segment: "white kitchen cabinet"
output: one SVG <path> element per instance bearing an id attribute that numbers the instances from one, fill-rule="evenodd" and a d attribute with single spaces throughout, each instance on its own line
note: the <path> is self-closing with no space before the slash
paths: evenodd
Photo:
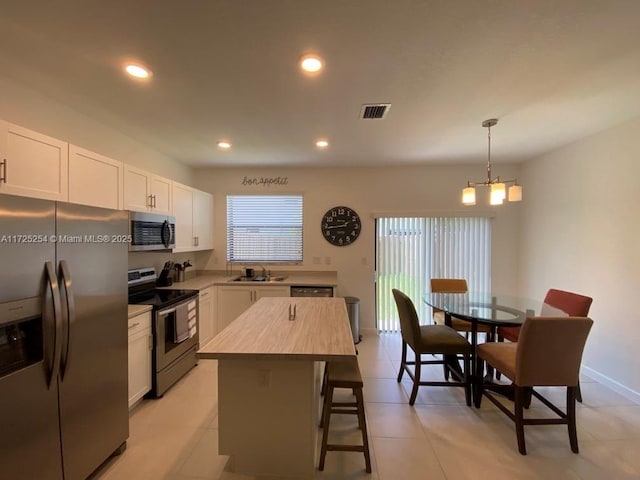
<path id="1" fill-rule="evenodd" d="M 172 180 L 153 174 L 151 174 L 150 181 L 150 190 L 153 200 L 152 211 L 156 213 L 171 215 L 172 213 Z"/>
<path id="2" fill-rule="evenodd" d="M 290 287 L 279 285 L 258 286 L 246 285 L 226 285 L 218 287 L 217 304 L 217 331 L 220 332 L 254 303 L 261 298 L 266 297 L 290 297 Z"/>
<path id="3" fill-rule="evenodd" d="M 172 190 L 173 202 L 173 215 L 176 220 L 176 246 L 173 252 L 180 252 L 204 250 L 213 248 L 213 196 L 177 182 L 173 182 Z"/>
<path id="4" fill-rule="evenodd" d="M 68 201 L 68 144 L 60 140 L 46 136 L 19 126 L 0 120 L 0 193 L 10 194 L 51 200 Z"/>
<path id="5" fill-rule="evenodd" d="M 194 190 L 194 211 L 193 224 L 196 247 L 199 250 L 208 250 L 213 249 L 213 195 L 209 193 L 198 190 Z"/>
<path id="6" fill-rule="evenodd" d="M 202 346 L 209 342 L 217 333 L 217 327 L 215 321 L 214 299 L 215 297 L 215 287 L 210 287 L 199 291 L 199 344 Z"/>
<path id="7" fill-rule="evenodd" d="M 125 209 L 144 212 L 151 212 L 168 215 L 172 215 L 172 181 L 165 178 L 125 164 L 124 169 L 124 199 Z"/>
<path id="8" fill-rule="evenodd" d="M 178 183 L 174 182 L 172 187 L 173 203 L 173 215 L 176 221 L 176 242 L 174 252 L 194 251 L 195 247 L 193 228 L 194 197 L 192 188 Z"/>
<path id="9" fill-rule="evenodd" d="M 151 312 L 146 312 L 128 319 L 128 395 L 129 399 L 128 404 L 130 408 L 140 400 L 145 394 L 151 390 L 152 384 L 152 350 L 153 340 L 151 326 Z"/>
<path id="10" fill-rule="evenodd" d="M 124 197 L 123 189 L 124 183 L 124 164 L 120 162 L 71 144 L 69 144 L 69 202 L 112 209 L 123 209 Z"/>

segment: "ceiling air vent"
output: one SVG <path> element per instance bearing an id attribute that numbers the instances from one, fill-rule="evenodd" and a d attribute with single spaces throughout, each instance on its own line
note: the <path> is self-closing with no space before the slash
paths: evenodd
<path id="1" fill-rule="evenodd" d="M 392 104 L 384 104 L 380 103 L 378 104 L 364 104 L 361 109 L 360 116 L 361 119 L 383 119 L 386 115 Z"/>

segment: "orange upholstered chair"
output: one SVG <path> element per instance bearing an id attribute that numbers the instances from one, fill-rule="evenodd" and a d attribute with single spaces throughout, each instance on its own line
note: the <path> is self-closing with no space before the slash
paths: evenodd
<path id="1" fill-rule="evenodd" d="M 477 371 L 482 371 L 484 361 L 512 380 L 515 391 L 513 412 L 487 390 L 484 390 L 482 376 L 477 384 L 478 394 L 474 402 L 479 409 L 483 394 L 515 423 L 519 452 L 525 456 L 526 452 L 524 433 L 524 425 L 567 424 L 571 448 L 574 453 L 578 453 L 575 411 L 575 401 L 578 390 L 579 372 L 584 346 L 593 322 L 589 317 L 531 317 L 524 320 L 517 343 L 497 342 L 485 343 L 477 346 Z M 524 418 L 523 414 L 528 390 L 556 414 L 559 418 Z M 566 412 L 562 411 L 539 393 L 532 389 L 537 386 L 567 386 L 566 405 Z"/>
<path id="2" fill-rule="evenodd" d="M 469 290 L 465 279 L 435 278 L 430 279 L 431 287 L 431 291 L 435 293 L 465 293 Z M 451 317 L 451 326 L 454 330 L 467 333 L 471 331 L 471 322 L 460 319 L 455 317 Z M 433 308 L 433 320 L 435 324 L 445 325 L 445 316 L 443 311 Z M 478 332 L 488 334 L 492 333 L 490 327 L 486 325 L 478 324 Z"/>

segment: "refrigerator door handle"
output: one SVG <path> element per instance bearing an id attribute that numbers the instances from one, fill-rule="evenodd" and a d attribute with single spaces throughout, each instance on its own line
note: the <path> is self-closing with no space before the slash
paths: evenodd
<path id="1" fill-rule="evenodd" d="M 52 358 L 49 370 L 49 376 L 46 388 L 50 389 L 54 379 L 58 376 L 60 362 L 62 329 L 61 318 L 61 305 L 59 289 L 57 278 L 53 264 L 50 260 L 45 263 L 45 270 L 47 283 L 51 292 L 53 307 L 54 337 Z M 42 311 L 46 312 L 46 304 Z M 46 302 L 46 293 L 45 295 L 45 304 Z"/>
<path id="2" fill-rule="evenodd" d="M 66 336 L 62 340 L 63 346 L 61 350 L 60 372 L 61 380 L 63 381 L 68 370 L 71 350 L 71 330 L 75 323 L 76 316 L 73 289 L 72 280 L 66 259 L 60 261 L 61 286 L 60 290 L 62 294 L 62 286 L 64 286 L 64 296 L 66 303 L 67 322 L 66 329 Z"/>

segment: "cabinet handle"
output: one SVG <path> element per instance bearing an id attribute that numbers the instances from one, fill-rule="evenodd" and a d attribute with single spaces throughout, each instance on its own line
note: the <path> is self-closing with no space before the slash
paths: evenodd
<path id="1" fill-rule="evenodd" d="M 203 292 L 205 293 L 200 293 L 200 297 L 203 298 L 206 296 L 208 296 L 209 292 Z"/>
<path id="2" fill-rule="evenodd" d="M 157 202 L 156 195 L 152 195 L 153 203 L 152 207 L 155 208 L 157 208 Z"/>
<path id="3" fill-rule="evenodd" d="M 7 181 L 7 161 L 5 157 L 1 163 L 0 161 L 0 166 L 2 166 L 2 174 L 0 177 L 0 182 L 4 182 L 6 185 Z"/>
<path id="4" fill-rule="evenodd" d="M 153 195 L 148 195 L 148 206 L 149 208 L 153 208 Z"/>
<path id="5" fill-rule="evenodd" d="M 199 246 L 199 238 L 200 237 L 196 236 L 194 238 L 194 244 L 195 246 Z"/>
<path id="6" fill-rule="evenodd" d="M 137 322 L 133 324 L 129 326 L 128 325 L 128 329 L 130 329 L 134 328 L 139 325 L 139 322 Z"/>
<path id="7" fill-rule="evenodd" d="M 148 341 L 148 350 L 153 350 L 153 337 L 152 335 L 148 335 L 147 337 Z"/>

